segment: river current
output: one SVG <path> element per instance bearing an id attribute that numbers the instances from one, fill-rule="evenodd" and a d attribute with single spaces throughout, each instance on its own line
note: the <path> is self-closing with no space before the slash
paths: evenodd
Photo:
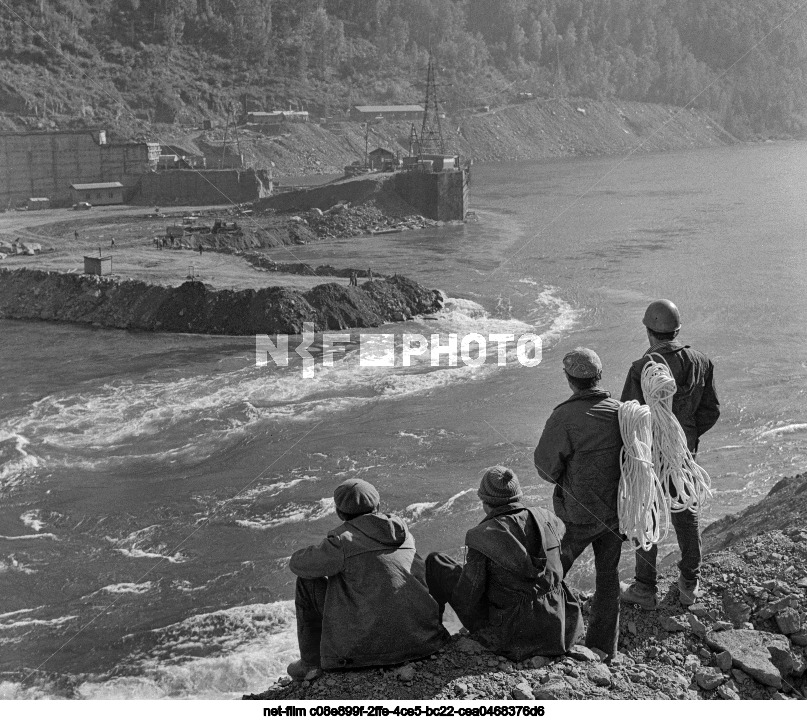
<path id="1" fill-rule="evenodd" d="M 420 355 L 407 367 L 363 366 L 355 342 L 328 367 L 317 362 L 313 378 L 303 378 L 299 357 L 286 366 L 255 366 L 255 339 L 132 333 L 67 325 L 0 320 L 0 698 L 84 698 L 227 697 L 263 690 L 296 655 L 289 555 L 338 524 L 331 501 L 332 488 L 344 478 L 361 477 L 378 485 L 385 508 L 406 518 L 421 550 L 459 551 L 466 528 L 482 517 L 475 490 L 482 468 L 500 462 L 516 469 L 531 503 L 546 504 L 551 493 L 532 468 L 532 451 L 551 408 L 570 395 L 559 365 L 564 352 L 580 344 L 595 348 L 604 362 L 604 386 L 619 396 L 628 366 L 647 346 L 641 316 L 649 300 L 671 297 L 683 312 L 682 340 L 706 352 L 714 360 L 723 416 L 702 441 L 698 459 L 711 475 L 715 493 L 703 511 L 703 525 L 758 500 L 784 474 L 804 470 L 807 457 L 807 274 L 807 143 L 766 144 L 616 158 L 475 166 L 471 191 L 477 222 L 403 234 L 328 242 L 276 252 L 277 261 L 301 259 L 402 273 L 443 291 L 450 301 L 436 316 L 385 326 L 379 333 L 459 334 L 536 333 L 544 340 L 541 365 L 522 367 L 511 344 L 501 368 L 492 343 L 485 365 L 432 366 Z M 588 553 L 573 572 L 575 583 L 590 584 Z M 633 555 L 624 553 L 625 578 Z"/>

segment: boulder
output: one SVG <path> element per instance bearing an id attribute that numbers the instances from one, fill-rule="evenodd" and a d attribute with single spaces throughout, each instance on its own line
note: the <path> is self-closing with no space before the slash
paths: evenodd
<path id="1" fill-rule="evenodd" d="M 801 624 L 799 612 L 792 608 L 786 608 L 778 613 L 776 616 L 776 622 L 779 629 L 782 634 L 789 635 L 796 633 L 800 630 Z"/>
<path id="2" fill-rule="evenodd" d="M 688 626 L 677 619 L 673 617 L 663 616 L 660 620 L 660 624 L 663 629 L 668 632 L 671 633 L 679 632 L 687 630 Z"/>
<path id="3" fill-rule="evenodd" d="M 716 662 L 718 666 L 723 672 L 727 672 L 731 670 L 733 660 L 730 652 L 726 651 L 720 651 L 716 656 Z"/>
<path id="4" fill-rule="evenodd" d="M 478 642 L 466 636 L 462 636 L 455 644 L 455 648 L 458 652 L 466 654 L 479 654 L 484 650 L 482 645 Z"/>
<path id="5" fill-rule="evenodd" d="M 513 699 L 518 700 L 534 700 L 535 697 L 531 687 L 526 681 L 524 681 L 515 686 L 511 694 Z"/>
<path id="6" fill-rule="evenodd" d="M 739 599 L 735 597 L 727 590 L 723 592 L 722 603 L 724 611 L 733 624 L 737 627 L 750 620 L 751 607 Z"/>
<path id="7" fill-rule="evenodd" d="M 570 688 L 564 683 L 555 681 L 540 685 L 533 686 L 532 691 L 535 700 L 547 700 L 570 699 Z"/>
<path id="8" fill-rule="evenodd" d="M 687 619 L 692 630 L 698 637 L 703 638 L 706 636 L 707 630 L 706 626 L 697 618 L 691 613 L 687 615 Z"/>
<path id="9" fill-rule="evenodd" d="M 707 691 L 712 691 L 726 681 L 723 674 L 716 670 L 711 668 L 700 668 L 695 675 L 695 680 L 699 687 Z"/>
<path id="10" fill-rule="evenodd" d="M 597 653 L 585 646 L 581 645 L 572 646 L 567 655 L 576 660 L 581 661 L 588 661 L 596 663 L 600 662 L 600 658 Z"/>
<path id="11" fill-rule="evenodd" d="M 539 655 L 532 657 L 523 663 L 526 668 L 539 669 L 552 663 L 553 658 Z"/>
<path id="12" fill-rule="evenodd" d="M 790 637 L 791 642 L 796 646 L 804 647 L 807 646 L 807 631 L 804 631 L 794 634 Z"/>
<path id="13" fill-rule="evenodd" d="M 597 685 L 603 687 L 610 687 L 612 679 L 611 673 L 607 666 L 602 663 L 596 663 L 587 671 L 588 678 Z"/>
<path id="14" fill-rule="evenodd" d="M 403 682 L 407 682 L 412 681 L 415 677 L 415 668 L 411 665 L 406 665 L 398 670 L 397 675 L 399 679 Z"/>
<path id="15" fill-rule="evenodd" d="M 787 637 L 762 631 L 743 629 L 736 629 L 719 632 L 709 632 L 706 637 L 707 644 L 715 651 L 728 651 L 732 658 L 734 665 L 762 684 L 776 688 L 782 688 L 782 675 L 792 671 L 792 664 Z"/>
<path id="16" fill-rule="evenodd" d="M 740 700 L 740 697 L 736 690 L 729 688 L 727 684 L 723 684 L 717 688 L 717 693 L 720 698 L 726 700 Z"/>

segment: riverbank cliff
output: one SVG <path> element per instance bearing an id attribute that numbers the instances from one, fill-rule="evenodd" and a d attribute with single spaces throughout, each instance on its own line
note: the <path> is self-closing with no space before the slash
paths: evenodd
<path id="1" fill-rule="evenodd" d="M 518 664 L 490 653 L 468 635 L 456 635 L 440 652 L 424 660 L 397 667 L 347 672 L 329 672 L 310 682 L 296 683 L 282 676 L 265 691 L 244 698 L 277 701 L 291 699 L 365 700 L 406 699 L 442 700 L 643 699 L 804 699 L 807 689 L 807 474 L 783 479 L 773 487 L 766 498 L 736 516 L 729 516 L 709 526 L 702 534 L 706 553 L 702 570 L 703 598 L 687 609 L 679 604 L 676 587 L 677 569 L 668 557 L 661 565 L 659 608 L 650 612 L 622 605 L 619 652 L 608 666 L 593 652 L 579 645 L 568 656 L 552 658 L 537 656 Z M 589 599 L 584 596 L 584 612 L 588 615 Z"/>

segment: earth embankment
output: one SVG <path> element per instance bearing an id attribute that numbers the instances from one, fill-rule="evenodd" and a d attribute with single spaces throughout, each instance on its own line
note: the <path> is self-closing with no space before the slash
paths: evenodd
<path id="1" fill-rule="evenodd" d="M 237 290 L 215 289 L 199 281 L 189 281 L 173 287 L 137 281 L 21 268 L 16 270 L 0 269 L 0 316 L 7 318 L 73 322 L 105 327 L 137 330 L 232 335 L 300 333 L 305 322 L 312 322 L 315 330 L 373 327 L 392 321 L 403 321 L 416 315 L 436 311 L 442 303 L 440 294 L 401 276 L 371 280 L 357 287 L 333 283 L 322 284 L 305 291 L 282 287 Z"/>

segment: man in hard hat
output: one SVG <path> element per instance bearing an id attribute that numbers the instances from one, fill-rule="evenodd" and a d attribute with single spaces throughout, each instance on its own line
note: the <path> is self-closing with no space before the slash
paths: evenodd
<path id="1" fill-rule="evenodd" d="M 649 347 L 645 354 L 631 365 L 622 394 L 622 401 L 635 400 L 645 404 L 641 383 L 642 368 L 651 360 L 666 362 L 676 383 L 676 392 L 672 401 L 672 411 L 684 431 L 689 451 L 696 456 L 701 435 L 714 426 L 720 414 L 711 361 L 706 355 L 676 340 L 681 326 L 679 310 L 670 300 L 662 299 L 651 303 L 644 314 L 643 323 L 646 327 Z M 681 554 L 677 586 L 682 605 L 692 605 L 700 593 L 699 582 L 701 558 L 701 545 L 697 510 L 687 510 L 670 514 Z M 637 550 L 635 580 L 632 584 L 622 583 L 622 600 L 651 610 L 657 606 L 657 546 L 653 545 L 649 551 Z"/>
<path id="2" fill-rule="evenodd" d="M 619 403 L 601 388 L 602 364 L 597 354 L 588 348 L 578 348 L 564 355 L 562 368 L 573 395 L 555 408 L 547 421 L 534 454 L 535 467 L 542 478 L 555 485 L 553 500 L 555 512 L 567 526 L 561 551 L 564 574 L 568 572 L 574 561 L 591 544 L 595 560 L 596 583 L 585 643 L 590 648 L 597 648 L 612 659 L 617 650 L 619 623 L 619 582 L 618 567 L 623 539 L 619 531 L 617 500 L 621 472 L 620 455 L 623 446 L 618 417 Z"/>
<path id="3" fill-rule="evenodd" d="M 449 638 L 440 621 L 438 605 L 429 593 L 425 578 L 425 564 L 416 552 L 414 540 L 402 518 L 380 512 L 380 497 L 374 485 L 360 479 L 348 479 L 334 490 L 335 512 L 343 523 L 329 533 L 322 542 L 297 551 L 290 557 L 289 568 L 297 577 L 295 600 L 298 640 L 301 658 L 288 666 L 287 672 L 295 680 L 312 680 L 324 669 L 342 669 L 397 664 L 427 656 L 438 650 Z"/>
<path id="4" fill-rule="evenodd" d="M 529 508 L 523 504 L 523 493 L 517 476 L 511 469 L 496 465 L 485 470 L 477 494 L 482 503 L 486 518 L 466 533 L 467 560 L 464 565 L 444 553 L 431 553 L 426 560 L 426 576 L 430 591 L 442 609 L 449 603 L 465 627 L 492 652 L 518 662 L 535 655 L 550 656 L 565 655 L 582 633 L 582 617 L 577 599 L 564 583 L 560 547 L 565 527 L 555 514 L 545 509 Z"/>

